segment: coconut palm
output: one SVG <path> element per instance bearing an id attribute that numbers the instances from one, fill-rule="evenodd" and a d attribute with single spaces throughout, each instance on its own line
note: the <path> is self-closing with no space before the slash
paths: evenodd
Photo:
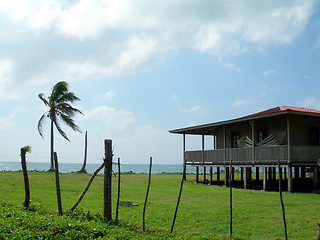
<path id="1" fill-rule="evenodd" d="M 53 161 L 54 153 L 54 124 L 58 131 L 66 140 L 70 141 L 67 136 L 65 132 L 61 129 L 60 124 L 60 120 L 66 124 L 70 127 L 75 131 L 81 132 L 79 127 L 75 123 L 73 119 L 76 112 L 82 114 L 80 110 L 72 107 L 69 103 L 73 103 L 75 101 L 80 101 L 80 99 L 71 92 L 69 92 L 68 86 L 68 82 L 61 81 L 56 84 L 52 89 L 51 95 L 46 99 L 43 93 L 40 93 L 38 96 L 49 109 L 41 117 L 38 123 L 38 129 L 39 133 L 43 138 L 43 124 L 46 117 L 50 118 L 51 122 L 51 140 L 50 167 L 49 171 L 54 171 L 54 159 Z"/>

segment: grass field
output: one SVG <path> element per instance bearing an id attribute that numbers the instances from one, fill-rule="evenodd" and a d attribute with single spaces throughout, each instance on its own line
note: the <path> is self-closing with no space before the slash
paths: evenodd
<path id="1" fill-rule="evenodd" d="M 128 200 L 140 205 L 136 207 L 119 206 L 119 223 L 111 225 L 102 221 L 100 216 L 103 212 L 103 175 L 97 176 L 83 200 L 77 209 L 81 212 L 73 216 L 56 217 L 57 208 L 54 173 L 35 172 L 29 173 L 31 192 L 31 208 L 35 211 L 27 211 L 21 210 L 24 199 L 24 188 L 22 172 L 0 172 L 0 179 L 1 223 L 3 228 L 14 226 L 15 218 L 25 218 L 35 222 L 32 226 L 44 226 L 40 229 L 35 228 L 39 235 L 47 231 L 45 226 L 49 225 L 66 226 L 57 232 L 63 238 L 62 232 L 68 231 L 73 234 L 85 233 L 87 237 L 105 236 L 106 238 L 117 239 L 145 238 L 154 239 L 162 238 L 175 239 L 229 239 L 229 188 L 192 183 L 195 175 L 187 175 L 188 180 L 184 184 L 182 196 L 174 230 L 174 234 L 169 234 L 179 190 L 181 178 L 181 174 L 158 174 L 152 175 L 151 183 L 146 214 L 146 232 L 142 232 L 142 213 L 148 178 L 147 174 L 121 174 L 121 200 Z M 278 192 L 268 192 L 238 189 L 233 189 L 233 239 L 284 239 L 281 207 Z M 312 239 L 316 236 L 320 205 L 320 193 L 290 193 L 284 192 L 283 196 L 286 212 L 288 235 L 288 239 Z M 62 205 L 64 210 L 69 209 L 75 202 L 86 185 L 91 175 L 75 173 L 60 174 L 60 181 L 62 197 Z M 113 176 L 113 214 L 114 216 L 117 196 L 117 178 Z M 21 230 L 32 231 L 27 226 L 19 224 Z M 15 235 L 8 233 L 5 237 L 10 238 Z M 8 211 L 14 212 L 8 215 Z M 42 216 L 40 221 L 38 215 Z M 8 206 L 8 202 L 13 206 Z M 81 238 L 80 234 L 77 238 Z"/>

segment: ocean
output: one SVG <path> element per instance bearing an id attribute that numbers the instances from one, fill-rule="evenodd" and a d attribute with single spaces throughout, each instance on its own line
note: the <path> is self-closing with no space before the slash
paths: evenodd
<path id="1" fill-rule="evenodd" d="M 183 169 L 182 165 L 172 165 L 152 164 L 152 174 L 165 173 L 182 173 Z M 149 173 L 149 165 L 145 164 L 121 164 L 121 172 L 145 173 Z M 59 172 L 63 173 L 67 173 L 79 171 L 83 164 L 73 163 L 59 163 Z M 22 169 L 20 162 L 0 162 L 0 171 L 18 171 Z M 28 162 L 27 167 L 28 171 L 36 170 L 39 171 L 45 171 L 49 169 L 49 163 L 37 162 Z M 90 164 L 90 163 L 86 165 L 86 169 L 88 173 L 92 173 L 102 164 Z M 195 167 L 187 167 L 186 172 L 189 173 L 195 173 Z M 118 172 L 118 167 L 116 164 L 112 166 L 114 172 Z M 199 168 L 199 172 L 201 173 L 202 168 Z M 102 169 L 99 173 L 103 173 Z"/>

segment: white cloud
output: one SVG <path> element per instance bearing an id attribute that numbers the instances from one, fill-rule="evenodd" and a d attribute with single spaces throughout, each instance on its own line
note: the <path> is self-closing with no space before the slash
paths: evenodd
<path id="1" fill-rule="evenodd" d="M 305 74 L 307 75 L 304 75 L 305 80 L 306 79 L 310 79 L 311 77 L 312 76 Z"/>
<path id="2" fill-rule="evenodd" d="M 190 108 L 186 109 L 183 108 L 179 109 L 179 112 L 188 113 L 194 114 L 195 113 L 200 113 L 202 114 L 206 112 L 201 108 L 203 107 L 199 105 L 195 105 Z"/>
<path id="3" fill-rule="evenodd" d="M 101 99 L 108 100 L 113 100 L 116 94 L 114 91 L 108 91 L 102 95 L 97 98 Z"/>
<path id="4" fill-rule="evenodd" d="M 0 100 L 10 100 L 18 98 L 18 95 L 12 90 L 13 80 L 13 63 L 12 61 L 7 59 L 2 59 L 4 60 L 0 60 Z"/>
<path id="5" fill-rule="evenodd" d="M 320 100 L 315 97 L 310 97 L 305 99 L 304 99 L 301 105 L 303 106 L 301 107 L 316 109 L 320 109 Z"/>
<path id="6" fill-rule="evenodd" d="M 226 68 L 227 68 L 232 71 L 242 71 L 242 69 L 238 67 L 237 68 L 234 64 L 225 62 L 221 62 L 221 65 Z"/>
<path id="7" fill-rule="evenodd" d="M 232 104 L 232 106 L 236 106 L 245 105 L 250 103 L 250 101 L 241 99 L 237 100 L 235 100 Z"/>
<path id="8" fill-rule="evenodd" d="M 235 0 L 225 1 L 198 1 L 192 0 L 187 3 L 181 0 L 165 1 L 119 0 L 100 1 L 96 0 L 82 0 L 72 3 L 56 0 L 43 1 L 13 0 L 0 2 L 0 9 L 8 22 L 6 29 L 2 34 L 2 39 L 10 39 L 10 44 L 13 35 L 9 24 L 11 20 L 19 24 L 19 30 L 13 28 L 16 34 L 22 35 L 24 44 L 28 43 L 23 52 L 26 57 L 20 57 L 18 66 L 22 66 L 27 73 L 28 78 L 39 81 L 48 82 L 48 78 L 77 80 L 96 75 L 118 75 L 129 74 L 148 69 L 152 65 L 161 63 L 179 48 L 190 48 L 219 57 L 238 54 L 266 47 L 270 44 L 283 44 L 290 43 L 303 32 L 313 11 L 315 0 L 305 1 L 293 1 L 289 0 L 281 1 L 272 0 L 266 1 L 239 1 Z M 240 68 L 231 63 L 221 63 L 232 71 L 240 71 Z M 4 42 L 2 47 L 9 45 Z M 39 45 L 39 39 L 44 46 Z M 32 62 L 35 66 L 28 66 Z M 10 51 L 14 51 L 15 45 Z"/>
<path id="9" fill-rule="evenodd" d="M 267 70 L 263 72 L 263 74 L 264 76 L 268 76 L 275 73 L 277 71 L 273 70 Z"/>
<path id="10" fill-rule="evenodd" d="M 11 117 L 7 117 L 9 118 L 0 118 L 0 131 L 2 131 L 6 129 L 10 126 L 11 126 Z"/>
<path id="11" fill-rule="evenodd" d="M 102 129 L 106 132 L 111 133 L 118 132 L 122 132 L 128 129 L 129 125 L 130 126 L 136 121 L 134 116 L 133 113 L 125 110 L 116 110 L 115 108 L 111 108 L 106 106 L 99 106 L 97 107 L 92 109 L 86 110 L 81 110 L 84 114 L 83 116 L 79 116 L 80 121 L 81 120 L 90 121 L 94 121 L 96 122 L 96 126 L 102 125 L 104 129 Z"/>

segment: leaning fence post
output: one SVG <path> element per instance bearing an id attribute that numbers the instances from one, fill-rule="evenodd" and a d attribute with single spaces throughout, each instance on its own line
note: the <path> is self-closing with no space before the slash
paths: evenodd
<path id="1" fill-rule="evenodd" d="M 283 221 L 284 225 L 285 239 L 287 240 L 287 228 L 286 223 L 285 212 L 282 196 L 281 182 L 281 178 L 279 173 L 279 190 L 280 198 L 282 209 Z M 281 160 L 277 159 L 279 172 L 280 174 L 280 161 Z"/>
<path id="2" fill-rule="evenodd" d="M 184 165 L 183 168 L 183 173 L 181 182 L 179 194 L 176 207 L 173 220 L 171 228 L 171 234 L 173 231 L 175 222 L 178 209 L 179 205 L 182 192 L 183 183 L 184 181 L 184 177 L 186 173 L 186 165 Z"/>
<path id="3" fill-rule="evenodd" d="M 104 143 L 105 145 L 105 156 L 104 161 L 105 165 L 104 172 L 104 219 L 107 220 L 111 220 L 112 218 L 111 198 L 111 193 L 112 173 L 112 155 L 113 157 L 112 150 L 112 140 L 110 139 L 105 139 Z"/>
<path id="4" fill-rule="evenodd" d="M 60 187 L 59 176 L 58 161 L 57 154 L 58 153 L 54 152 L 54 158 L 55 170 L 56 186 L 57 197 L 58 209 L 58 213 L 61 217 L 63 213 L 62 212 L 62 207 L 61 196 Z"/>
<path id="5" fill-rule="evenodd" d="M 145 231 L 145 213 L 147 201 L 149 192 L 151 177 L 152 160 L 152 157 L 150 157 L 149 172 L 149 176 L 147 189 L 146 194 L 144 205 L 143 212 L 143 231 Z"/>

